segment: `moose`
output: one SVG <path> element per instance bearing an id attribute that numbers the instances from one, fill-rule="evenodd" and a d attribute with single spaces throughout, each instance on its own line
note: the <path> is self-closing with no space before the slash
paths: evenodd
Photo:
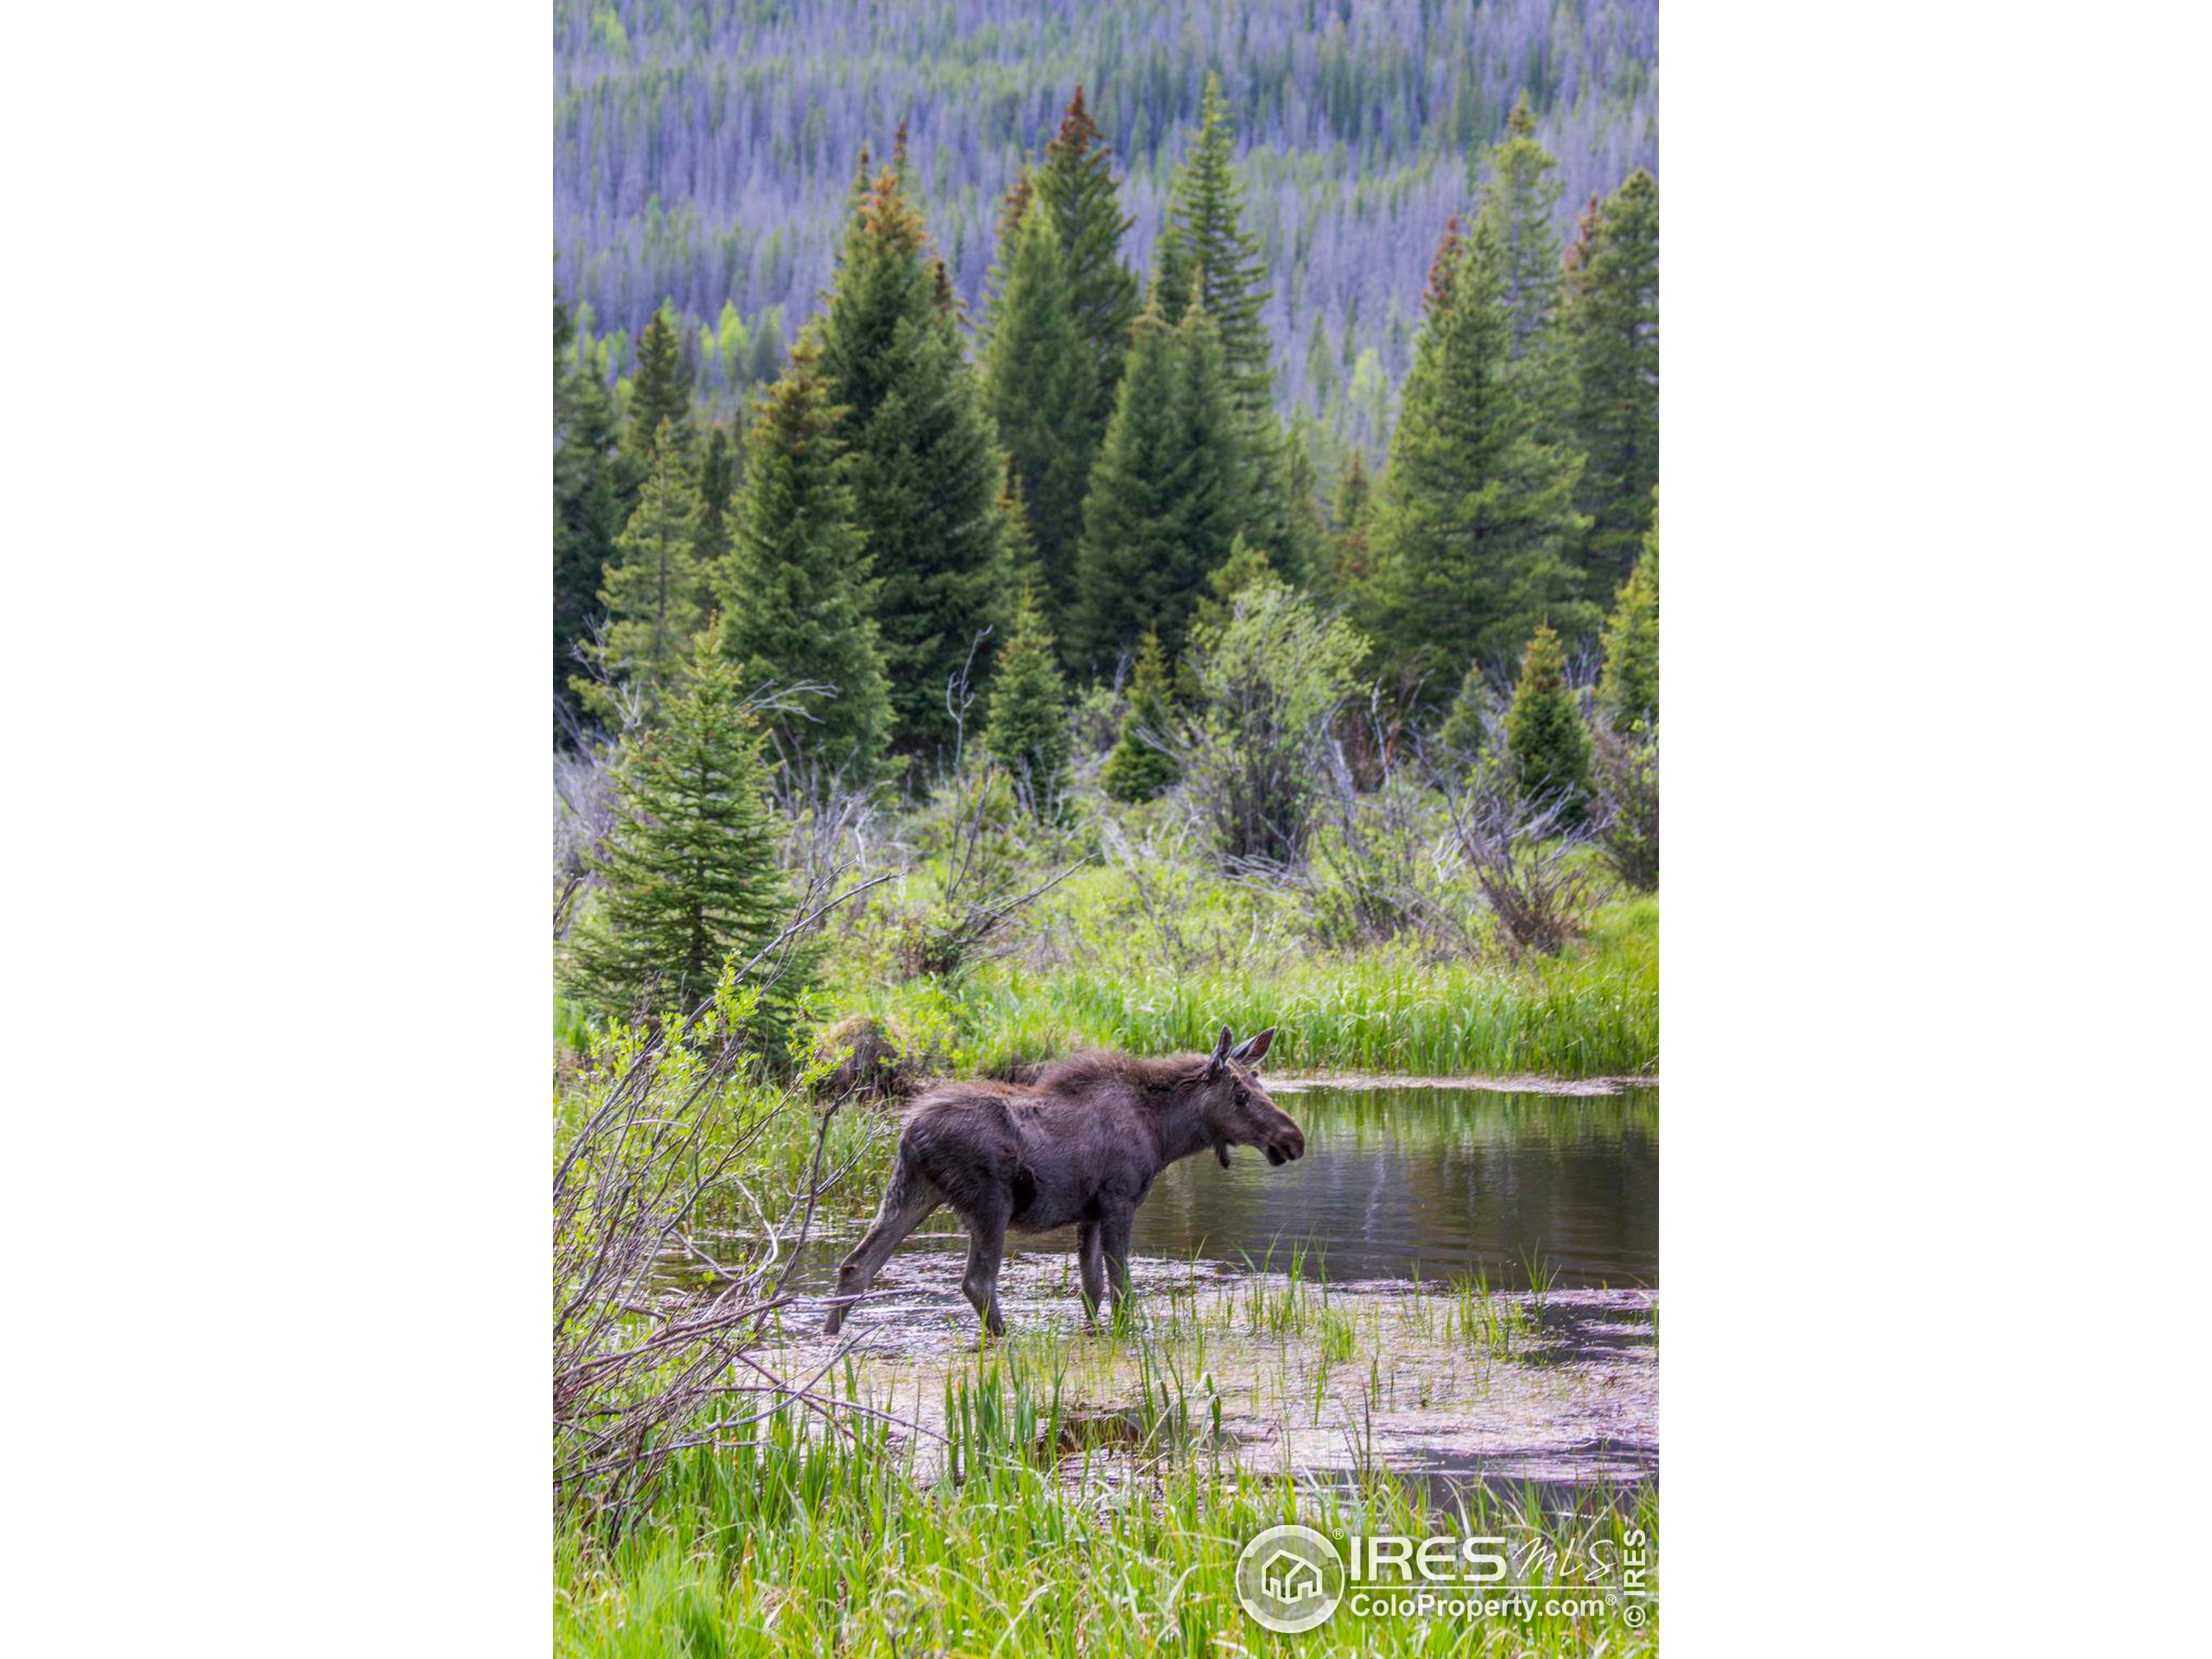
<path id="1" fill-rule="evenodd" d="M 1211 1054 L 1146 1058 L 1110 1052 L 1086 1053 L 1058 1062 L 1026 1085 L 979 1080 L 950 1084 L 927 1093 L 910 1108 L 877 1218 L 842 1265 L 825 1330 L 833 1336 L 898 1244 L 939 1205 L 949 1205 L 966 1221 L 970 1241 L 962 1287 L 991 1336 L 1003 1334 L 996 1285 L 1008 1225 L 1032 1234 L 1077 1225 L 1083 1306 L 1094 1325 L 1110 1270 L 1114 1311 L 1119 1314 L 1130 1293 L 1127 1256 L 1135 1211 L 1164 1168 L 1211 1147 L 1226 1168 L 1234 1146 L 1255 1147 L 1275 1166 L 1303 1156 L 1304 1132 L 1265 1093 L 1256 1073 L 1276 1029 L 1273 1026 L 1235 1046 L 1225 1025 Z"/>

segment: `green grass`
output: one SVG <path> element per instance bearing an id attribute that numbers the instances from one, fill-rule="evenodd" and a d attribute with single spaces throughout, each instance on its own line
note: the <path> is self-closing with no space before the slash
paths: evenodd
<path id="1" fill-rule="evenodd" d="M 1657 899 L 1638 897 L 1602 909 L 1589 935 L 1566 955 L 1515 966 L 1426 961 L 1409 950 L 1373 950 L 1353 955 L 1261 947 L 1236 960 L 1173 976 L 1135 959 L 1036 964 L 1017 959 L 985 962 L 949 987 L 931 979 L 847 988 L 849 1002 L 903 1027 L 948 1033 L 954 1058 L 982 1071 L 1094 1045 L 1151 1053 L 1205 1049 L 1223 1022 L 1243 1033 L 1274 1024 L 1279 1031 L 1269 1064 L 1279 1071 L 1350 1070 L 1429 1075 L 1532 1073 L 1567 1077 L 1648 1074 L 1658 1058 Z"/>
<path id="2" fill-rule="evenodd" d="M 831 1433 L 780 1415 L 741 1431 L 725 1448 L 678 1456 L 645 1525 L 612 1548 L 573 1519 L 556 1534 L 556 1652 L 613 1656 L 872 1655 L 1017 1655 L 1354 1653 L 1381 1644 L 1399 1654 L 1641 1654 L 1656 1651 L 1656 1623 L 1630 1626 L 1618 1610 L 1511 1619 L 1357 1618 L 1346 1605 L 1315 1632 L 1286 1639 L 1262 1630 L 1240 1608 L 1232 1577 L 1242 1542 L 1272 1524 L 1300 1519 L 1341 1541 L 1352 1533 L 1498 1533 L 1535 1552 L 1535 1580 L 1568 1592 L 1585 1580 L 1557 1564 L 1599 1538 L 1620 1549 L 1639 1528 L 1656 1549 L 1656 1500 L 1648 1496 L 1627 1514 L 1592 1503 L 1580 1514 L 1475 1496 L 1464 1513 L 1438 1511 L 1420 1487 L 1375 1472 L 1337 1486 L 1238 1471 L 1193 1439 L 1185 1456 L 1152 1457 L 1109 1480 L 1092 1478 L 1116 1461 L 1112 1452 L 1066 1454 L 1065 1403 L 1050 1354 L 1025 1362 L 988 1354 L 952 1385 L 960 1455 L 934 1472 L 865 1418 Z"/>

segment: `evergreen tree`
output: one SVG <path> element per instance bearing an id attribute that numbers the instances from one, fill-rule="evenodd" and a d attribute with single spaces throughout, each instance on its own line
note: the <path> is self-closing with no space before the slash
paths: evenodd
<path id="1" fill-rule="evenodd" d="M 784 376 L 762 394 L 747 435 L 746 485 L 732 515 L 732 548 L 715 574 L 721 609 L 720 650 L 748 689 L 770 680 L 786 689 L 808 681 L 833 688 L 827 696 L 770 718 L 778 747 L 824 784 L 834 777 L 850 785 L 867 784 L 890 735 L 891 715 L 864 539 L 857 524 L 849 458 L 842 453 L 814 343 L 803 336 Z"/>
<path id="2" fill-rule="evenodd" d="M 1055 646 L 1033 592 L 1025 588 L 1016 608 L 1011 635 L 1001 652 L 994 677 L 985 739 L 989 753 L 1009 774 L 1029 810 L 1039 817 L 1057 817 L 1065 793 L 1072 740 Z"/>
<path id="3" fill-rule="evenodd" d="M 1076 327 L 1090 348 L 1092 372 L 1094 446 L 1110 421 L 1129 335 L 1140 304 L 1137 279 L 1121 260 L 1122 239 L 1134 221 L 1122 211 L 1110 151 L 1085 105 L 1084 88 L 1078 85 L 1035 179 L 1036 194 L 1051 209 L 1066 259 L 1070 305 Z"/>
<path id="4" fill-rule="evenodd" d="M 1459 755 L 1471 758 L 1481 753 L 1490 727 L 1489 702 L 1479 663 L 1471 664 L 1437 735 L 1441 747 Z"/>
<path id="5" fill-rule="evenodd" d="M 1009 582 L 1017 590 L 1022 588 L 1042 590 L 1043 576 L 1028 526 L 1028 513 L 1011 459 L 1004 462 L 998 505 L 1006 570 Z"/>
<path id="6" fill-rule="evenodd" d="M 639 502 L 616 543 L 616 559 L 607 568 L 601 599 L 609 620 L 597 653 L 598 677 L 580 675 L 570 682 L 594 714 L 609 718 L 619 712 L 613 690 L 625 683 L 641 694 L 647 714 L 658 707 L 705 620 L 702 600 L 705 582 L 696 558 L 699 514 L 695 484 L 683 449 L 666 421 L 648 447 L 653 461 Z"/>
<path id="7" fill-rule="evenodd" d="M 1315 430 L 1311 417 L 1301 412 L 1284 433 L 1279 451 L 1283 508 L 1280 534 L 1270 544 L 1275 566 L 1284 578 L 1295 583 L 1311 585 L 1326 558 L 1327 533 L 1318 495 L 1320 480 L 1311 447 Z"/>
<path id="8" fill-rule="evenodd" d="M 1488 175 L 1482 188 L 1480 214 L 1498 257 L 1503 302 L 1510 324 L 1510 357 L 1516 362 L 1528 354 L 1553 319 L 1559 292 L 1561 254 L 1553 223 L 1560 194 L 1557 162 L 1535 137 L 1535 123 L 1523 90 L 1510 115 L 1506 137 L 1490 151 Z"/>
<path id="9" fill-rule="evenodd" d="M 791 905 L 776 857 L 759 733 L 747 716 L 736 672 L 702 642 L 685 690 L 670 699 L 662 726 L 626 739 L 613 772 L 618 820 L 594 865 L 604 886 L 600 903 L 582 920 L 561 968 L 570 994 L 599 1015 L 619 1018 L 674 1008 L 687 1012 L 711 994 L 732 957 L 741 969 L 777 936 Z M 787 995 L 796 987 L 788 973 L 779 989 Z"/>
<path id="10" fill-rule="evenodd" d="M 618 428 L 613 401 L 594 367 L 569 362 L 575 327 L 563 304 L 555 306 L 555 403 L 553 589 L 553 676 L 556 736 L 563 731 L 563 711 L 571 718 L 579 709 L 569 679 L 580 671 L 575 647 L 589 639 L 593 625 L 601 613 L 600 593 L 623 524 L 621 467 L 617 456 Z"/>
<path id="11" fill-rule="evenodd" d="M 726 555 L 730 545 L 727 516 L 736 482 L 734 452 L 728 431 L 719 423 L 710 429 L 702 455 L 698 479 L 699 518 L 698 556 L 702 570 L 711 572 Z"/>
<path id="12" fill-rule="evenodd" d="M 821 331 L 821 359 L 830 401 L 843 410 L 843 438 L 854 456 L 855 500 L 878 583 L 877 611 L 894 715 L 894 745 L 911 756 L 931 753 L 950 740 L 953 726 L 944 704 L 947 681 L 964 671 L 975 637 L 1002 620 L 1006 582 L 999 499 L 1003 470 L 976 382 L 961 354 L 957 316 L 943 265 L 925 257 L 925 230 L 894 168 L 883 171 L 860 200 L 842 247 Z"/>
<path id="13" fill-rule="evenodd" d="M 1082 531 L 1083 502 L 1100 434 L 1094 427 L 1093 355 L 1080 335 L 1070 306 L 1071 285 L 1065 255 L 1046 204 L 1033 199 L 1001 253 L 1001 282 L 989 308 L 983 365 L 987 403 L 1018 484 L 1031 541 L 1042 573 L 1045 612 L 1052 626 L 1060 626 L 1074 599 L 1074 562 Z"/>
<path id="14" fill-rule="evenodd" d="M 1274 412 L 1270 339 L 1262 310 L 1271 294 L 1258 238 L 1242 227 L 1243 188 L 1236 169 L 1230 111 L 1217 76 L 1209 75 L 1203 95 L 1199 126 L 1172 182 L 1168 219 L 1157 249 L 1154 296 L 1166 321 L 1179 325 L 1191 308 L 1203 308 L 1219 334 L 1230 403 L 1236 413 L 1245 487 L 1238 525 L 1287 565 L 1295 554 L 1291 487 L 1285 475 L 1282 432 Z"/>
<path id="15" fill-rule="evenodd" d="M 1654 523 L 1645 539 L 1644 550 L 1626 582 L 1619 589 L 1603 635 L 1605 658 L 1597 699 L 1618 728 L 1625 731 L 1640 722 L 1656 726 L 1659 716 L 1659 537 L 1655 508 Z"/>
<path id="16" fill-rule="evenodd" d="M 664 302 L 652 316 L 639 335 L 636 347 L 636 365 L 629 384 L 625 448 L 634 477 L 641 482 L 652 470 L 654 448 L 664 425 L 688 460 L 691 448 L 691 372 L 683 359 L 671 304 Z"/>
<path id="17" fill-rule="evenodd" d="M 1233 404 L 1255 425 L 1273 414 L 1269 339 L 1262 310 L 1271 296 L 1257 238 L 1242 228 L 1243 186 L 1236 175 L 1230 112 L 1217 76 L 1209 74 L 1203 94 L 1199 128 L 1173 180 L 1167 225 L 1161 234 L 1154 295 L 1166 321 L 1178 324 L 1193 303 L 1201 304 L 1218 329 Z"/>
<path id="18" fill-rule="evenodd" d="M 1179 327 L 1169 328 L 1154 307 L 1139 318 L 1115 415 L 1092 479 L 1078 565 L 1077 601 L 1071 619 L 1074 662 L 1094 672 L 1113 663 L 1125 646 L 1155 628 L 1170 653 L 1179 651 L 1192 606 L 1207 575 L 1228 556 L 1241 518 L 1243 495 L 1234 409 L 1230 402 L 1218 337 L 1205 308 L 1197 306 Z"/>
<path id="19" fill-rule="evenodd" d="M 1135 664 L 1128 706 L 1120 727 L 1117 741 L 1104 763 L 1100 781 L 1104 792 L 1113 799 L 1133 804 L 1154 798 L 1176 782 L 1180 772 L 1173 757 L 1150 740 L 1166 741 L 1171 714 L 1167 665 L 1157 631 L 1147 632 Z"/>
<path id="20" fill-rule="evenodd" d="M 1262 581 L 1280 579 L 1265 549 L 1249 544 L 1240 532 L 1232 541 L 1230 551 L 1224 563 L 1207 576 L 1205 594 L 1195 601 L 1192 612 L 1192 626 L 1221 630 L 1230 620 L 1236 597 Z"/>
<path id="21" fill-rule="evenodd" d="M 1569 260 L 1561 329 L 1575 384 L 1570 417 L 1574 441 L 1588 457 L 1577 489 L 1577 507 L 1592 520 L 1583 552 L 1593 592 L 1603 594 L 1625 577 L 1651 524 L 1658 474 L 1658 397 L 1659 360 L 1657 187 L 1649 174 L 1640 168 L 1589 219 Z"/>
<path id="22" fill-rule="evenodd" d="M 1312 569 L 1309 583 L 1317 599 L 1330 607 L 1343 607 L 1364 591 L 1370 575 L 1368 544 L 1372 487 L 1363 450 L 1354 448 L 1337 487 L 1320 558 Z"/>
<path id="23" fill-rule="evenodd" d="M 1508 373 L 1511 331 L 1501 262 L 1487 226 L 1479 222 L 1467 238 L 1450 226 L 1433 264 L 1389 459 L 1375 498 L 1370 542 L 1374 570 L 1358 605 L 1388 675 L 1436 700 L 1471 659 L 1516 653 L 1547 613 L 1578 635 L 1595 632 L 1599 612 L 1572 596 L 1580 583 L 1567 552 L 1583 526 L 1571 503 L 1580 460 L 1569 451 L 1537 441 L 1535 409 L 1516 393 Z"/>
<path id="24" fill-rule="evenodd" d="M 1558 635 L 1547 625 L 1539 625 L 1529 643 L 1506 723 L 1508 749 L 1520 789 L 1532 795 L 1565 794 L 1569 802 L 1569 817 L 1577 822 L 1584 815 L 1591 779 L 1591 738 L 1581 715 L 1575 694 L 1566 683 L 1564 649 Z"/>

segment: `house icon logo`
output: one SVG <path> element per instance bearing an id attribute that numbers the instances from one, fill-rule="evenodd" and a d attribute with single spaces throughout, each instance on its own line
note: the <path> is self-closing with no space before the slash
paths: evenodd
<path id="1" fill-rule="evenodd" d="M 1345 1589 L 1342 1558 L 1333 1543 L 1321 1533 L 1303 1525 L 1291 1524 L 1268 1529 L 1248 1542 L 1240 1555 L 1235 1576 L 1239 1599 L 1245 1610 L 1263 1629 L 1292 1635 L 1316 1627 L 1332 1616 Z"/>

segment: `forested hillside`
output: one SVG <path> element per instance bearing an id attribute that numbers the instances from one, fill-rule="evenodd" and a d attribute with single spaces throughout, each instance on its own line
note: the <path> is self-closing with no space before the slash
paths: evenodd
<path id="1" fill-rule="evenodd" d="M 626 373 L 645 318 L 668 300 L 702 394 L 734 410 L 742 389 L 775 377 L 787 346 L 830 280 L 860 146 L 886 149 L 903 121 L 912 162 L 910 188 L 969 317 L 981 315 L 1004 195 L 1080 84 L 1122 181 L 1130 266 L 1147 271 L 1208 72 L 1220 75 L 1246 192 L 1244 221 L 1274 281 L 1260 314 L 1274 347 L 1273 397 L 1282 414 L 1311 410 L 1325 435 L 1382 456 L 1412 352 L 1423 285 L 1444 220 L 1471 205 L 1486 155 L 1523 92 L 1561 188 L 1554 226 L 1564 242 L 1587 200 L 1611 193 L 1638 166 L 1657 175 L 1657 0 L 556 0 L 556 277 L 583 337 L 610 336 L 609 368 Z"/>

